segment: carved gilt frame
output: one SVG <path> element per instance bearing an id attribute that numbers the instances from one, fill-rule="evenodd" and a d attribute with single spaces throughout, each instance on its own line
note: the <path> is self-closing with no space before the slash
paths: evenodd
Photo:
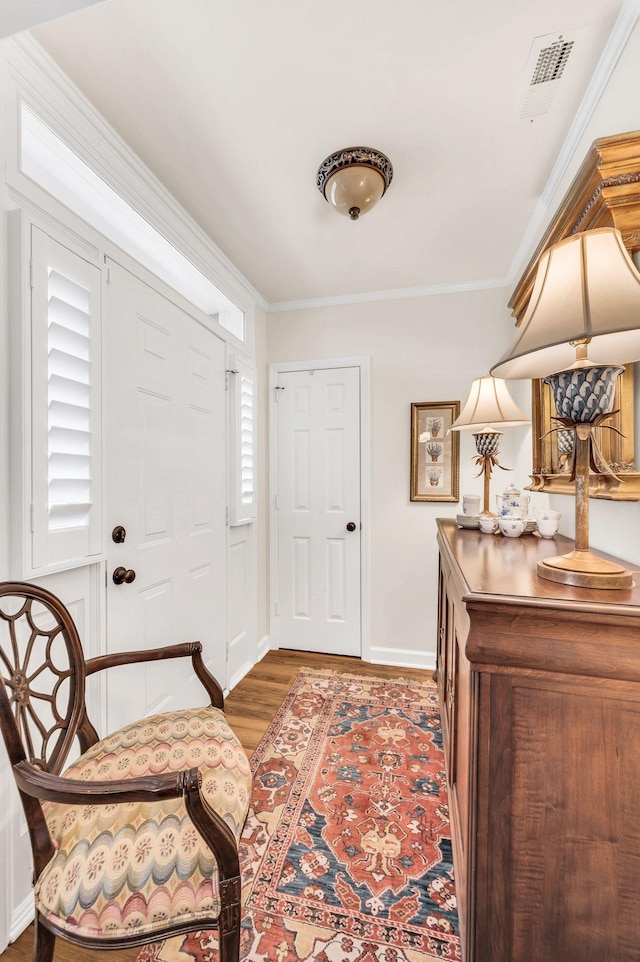
<path id="1" fill-rule="evenodd" d="M 631 255 L 640 250 L 640 130 L 595 140 L 584 161 L 512 295 L 509 305 L 519 327 L 530 298 L 539 259 L 548 247 L 578 232 L 604 226 L 614 226 L 620 230 L 625 244 Z M 622 438 L 610 430 L 599 430 L 602 453 L 622 480 L 618 481 L 605 474 L 593 474 L 590 480 L 590 496 L 598 499 L 640 501 L 640 476 L 635 467 L 634 436 L 634 365 L 628 365 L 624 374 L 618 378 L 614 408 L 620 411 L 609 421 L 624 434 Z M 547 434 L 553 424 L 554 408 L 548 386 L 536 379 L 532 383 L 532 483 L 528 489 L 573 495 L 574 486 L 558 455 L 557 433 Z"/>

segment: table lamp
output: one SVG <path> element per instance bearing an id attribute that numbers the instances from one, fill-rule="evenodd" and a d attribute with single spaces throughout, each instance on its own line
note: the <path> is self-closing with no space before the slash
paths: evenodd
<path id="1" fill-rule="evenodd" d="M 489 506 L 489 493 L 492 470 L 494 466 L 501 467 L 497 458 L 502 431 L 497 428 L 528 424 L 529 421 L 513 400 L 504 381 L 490 376 L 474 379 L 464 408 L 450 428 L 454 431 L 471 430 L 474 436 L 477 454 L 476 462 L 480 467 L 480 474 L 484 474 L 484 503 L 481 515 L 495 516 Z"/>
<path id="2" fill-rule="evenodd" d="M 540 258 L 533 290 L 516 341 L 490 372 L 505 378 L 541 378 L 550 385 L 555 404 L 558 428 L 573 430 L 575 437 L 572 478 L 575 482 L 575 550 L 538 562 L 538 574 L 547 580 L 576 586 L 596 588 L 627 588 L 633 585 L 631 572 L 589 551 L 589 470 L 603 471 L 593 433 L 594 427 L 609 427 L 603 423 L 612 412 L 617 377 L 624 369 L 620 363 L 640 360 L 640 278 L 617 228 L 601 228 L 578 233 L 550 247 Z"/>

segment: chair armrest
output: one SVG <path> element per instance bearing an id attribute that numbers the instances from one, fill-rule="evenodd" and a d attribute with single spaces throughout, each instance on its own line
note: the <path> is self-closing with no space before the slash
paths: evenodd
<path id="1" fill-rule="evenodd" d="M 205 802 L 200 792 L 201 774 L 198 767 L 161 775 L 114 781 L 97 780 L 93 781 L 67 778 L 42 771 L 24 760 L 12 766 L 16 782 L 21 791 L 34 798 L 72 805 L 102 805 L 132 802 L 157 802 L 164 799 L 184 797 L 185 807 L 194 825 L 216 857 L 220 881 L 240 878 L 237 842 L 233 833 L 222 817 Z M 45 827 L 49 849 L 49 859 L 53 850 Z M 46 862 L 45 857 L 38 868 L 38 873 Z"/>
<path id="2" fill-rule="evenodd" d="M 223 691 L 219 683 L 206 667 L 202 658 L 202 644 L 198 642 L 188 642 L 154 649 L 132 651 L 109 654 L 95 657 L 85 661 L 86 674 L 90 675 L 97 671 L 112 667 L 117 667 L 129 664 L 191 656 L 194 671 L 207 692 L 212 706 L 224 710 L 224 696 Z"/>
<path id="3" fill-rule="evenodd" d="M 201 777 L 199 770 L 195 768 L 180 771 L 123 780 L 89 780 L 68 778 L 42 771 L 24 760 L 13 766 L 16 781 L 21 791 L 37 799 L 73 805 L 84 805 L 93 804 L 102 805 L 132 802 L 154 802 L 183 796 L 194 789 L 199 792 Z"/>

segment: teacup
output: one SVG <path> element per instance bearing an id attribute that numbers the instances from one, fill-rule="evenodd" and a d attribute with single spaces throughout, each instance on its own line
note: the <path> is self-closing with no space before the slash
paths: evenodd
<path id="1" fill-rule="evenodd" d="M 548 521 L 552 520 L 558 522 L 561 516 L 560 512 L 547 508 L 535 508 L 534 513 L 537 521 Z"/>
<path id="2" fill-rule="evenodd" d="M 494 517 L 486 515 L 481 515 L 478 520 L 479 528 L 483 533 L 494 534 L 497 530 L 498 526 L 497 519 Z"/>
<path id="3" fill-rule="evenodd" d="M 463 495 L 462 501 L 463 511 L 463 515 L 476 516 L 479 514 L 480 506 L 480 496 L 476 495 Z"/>
<path id="4" fill-rule="evenodd" d="M 557 533 L 559 525 L 559 519 L 548 518 L 550 519 L 537 519 L 537 529 L 542 538 L 552 538 Z"/>
<path id="5" fill-rule="evenodd" d="M 522 518 L 509 517 L 505 516 L 499 518 L 498 521 L 499 527 L 503 535 L 507 537 L 519 537 L 524 531 L 526 524 L 525 520 Z"/>

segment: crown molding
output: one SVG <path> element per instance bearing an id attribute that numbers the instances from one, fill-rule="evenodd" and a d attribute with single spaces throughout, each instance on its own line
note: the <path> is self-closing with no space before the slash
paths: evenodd
<path id="1" fill-rule="evenodd" d="M 449 283 L 410 288 L 375 291 L 272 303 L 267 307 L 267 313 L 312 309 L 373 302 L 432 296 L 455 293 L 460 293 L 507 287 L 509 283 L 509 278 L 497 278 L 478 281 Z"/>
<path id="2" fill-rule="evenodd" d="M 174 245 L 229 298 L 246 310 L 255 302 L 265 311 L 268 303 L 179 203 L 32 36 L 26 33 L 8 39 L 3 45 L 12 73 L 25 100 L 99 175 Z"/>
<path id="3" fill-rule="evenodd" d="M 588 124 L 631 35 L 640 17 L 640 0 L 625 0 L 566 137 L 532 216 L 524 232 L 515 254 L 508 274 L 507 285 L 512 286 L 525 268 L 525 263 L 546 224 L 554 213 L 551 205 L 566 173 L 572 162 L 584 136 Z"/>

